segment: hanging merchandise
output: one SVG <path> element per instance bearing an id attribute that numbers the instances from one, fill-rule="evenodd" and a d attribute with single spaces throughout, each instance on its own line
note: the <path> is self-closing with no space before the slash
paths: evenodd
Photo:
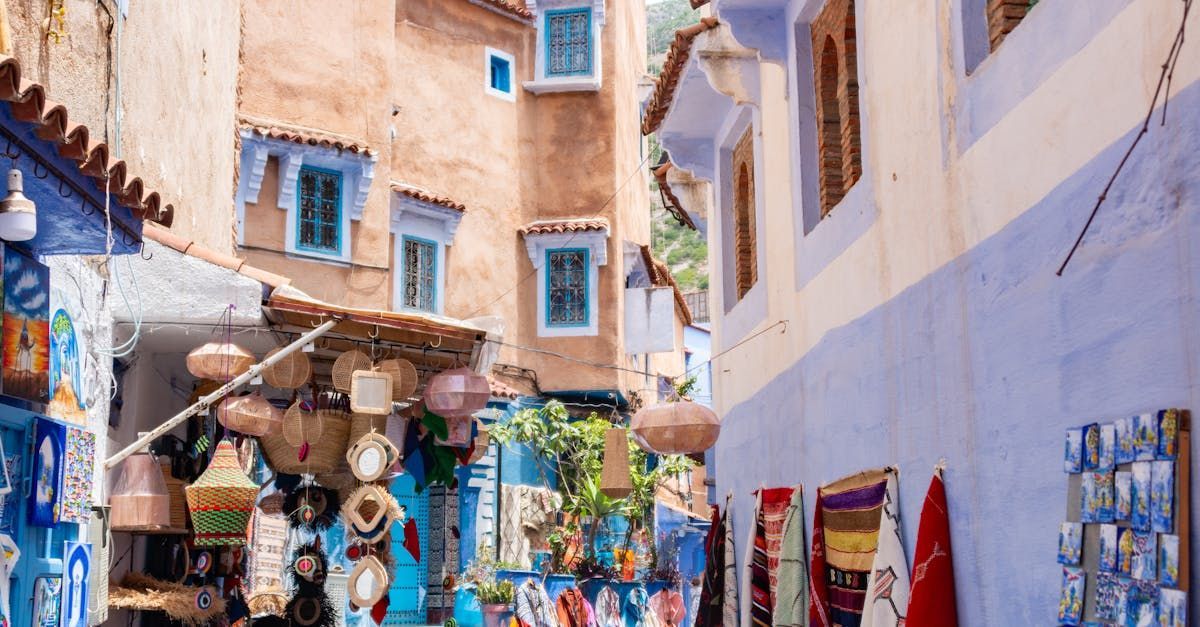
<path id="1" fill-rule="evenodd" d="M 914 568 L 907 621 L 910 625 L 931 625 L 939 627 L 957 627 L 956 599 L 949 517 L 944 483 L 942 477 L 942 466 L 935 469 L 921 513 L 914 558 Z"/>
<path id="2" fill-rule="evenodd" d="M 622 615 L 619 595 L 609 586 L 604 586 L 597 595 L 594 611 L 597 627 L 624 627 L 625 623 Z M 728 625 L 738 625 L 735 623 L 728 623 Z"/>
<path id="3" fill-rule="evenodd" d="M 61 510 L 61 489 L 66 441 L 66 428 L 61 424 L 38 417 L 35 421 L 35 437 L 33 465 L 33 485 L 29 492 L 29 524 L 41 527 L 53 527 L 58 523 Z"/>
<path id="4" fill-rule="evenodd" d="M 725 540 L 724 527 L 725 522 L 718 505 L 710 505 L 711 513 L 710 526 L 705 541 L 705 561 L 697 613 L 694 620 L 696 627 L 716 627 L 721 625 L 723 600 L 725 566 L 724 561 L 724 544 Z"/>
<path id="5" fill-rule="evenodd" d="M 384 435 L 374 432 L 369 432 L 356 441 L 346 453 L 346 458 L 355 477 L 364 482 L 371 482 L 379 480 L 389 473 L 394 464 L 399 460 L 400 452 Z"/>
<path id="6" fill-rule="evenodd" d="M 711 409 L 691 401 L 670 402 L 639 410 L 631 420 L 630 429 L 638 445 L 649 452 L 660 454 L 689 454 L 702 453 L 716 444 L 720 430 L 720 421 Z"/>
<path id="7" fill-rule="evenodd" d="M 110 587 L 109 598 L 110 608 L 117 610 L 121 609 L 159 611 L 188 627 L 203 627 L 225 613 L 226 607 L 225 600 L 214 592 L 212 587 L 196 587 L 155 579 L 138 572 L 130 572 L 117 584 Z"/>
<path id="8" fill-rule="evenodd" d="M 325 589 L 327 573 L 327 561 L 318 544 L 314 543 L 299 547 L 288 570 L 292 580 L 292 587 L 296 592 L 285 608 L 284 615 L 294 626 L 309 627 L 334 627 L 337 623 L 339 612 L 332 604 Z"/>
<path id="9" fill-rule="evenodd" d="M 767 543 L 767 535 L 763 512 L 763 490 L 756 492 L 754 516 L 755 532 L 753 539 L 751 559 L 748 564 L 750 592 L 750 625 L 770 627 L 773 611 Z"/>
<path id="10" fill-rule="evenodd" d="M 368 555 L 359 560 L 355 565 L 349 576 L 348 591 L 350 599 L 357 607 L 372 607 L 382 599 L 386 593 L 390 584 L 390 578 L 383 564 L 374 555 Z"/>
<path id="11" fill-rule="evenodd" d="M 358 371 L 367 371 L 371 370 L 373 363 L 369 355 L 359 350 L 350 350 L 339 355 L 334 364 L 330 375 L 334 389 L 345 394 L 351 393 L 352 382 L 354 373 Z"/>
<path id="12" fill-rule="evenodd" d="M 337 491 L 311 483 L 307 483 L 285 493 L 283 500 L 283 510 L 287 515 L 293 526 L 316 532 L 320 532 L 330 528 L 336 523 L 340 505 L 340 499 Z"/>
<path id="13" fill-rule="evenodd" d="M 373 484 L 367 484 L 360 487 L 351 494 L 342 508 L 342 514 L 345 521 L 347 534 L 361 542 L 371 544 L 379 541 L 395 522 L 400 519 L 402 512 L 396 499 L 385 489 Z"/>
<path id="14" fill-rule="evenodd" d="M 446 417 L 446 433 L 445 437 L 439 437 L 434 442 L 440 446 L 448 446 L 454 448 L 465 448 L 470 445 L 473 437 L 473 429 L 475 422 L 475 418 L 471 416 Z"/>
<path id="15" fill-rule="evenodd" d="M 187 355 L 186 362 L 188 371 L 194 376 L 200 379 L 227 382 L 248 371 L 256 362 L 254 355 L 245 349 L 231 342 L 209 342 L 193 350 Z"/>
<path id="16" fill-rule="evenodd" d="M 286 411 L 280 432 L 260 436 L 259 441 L 270 466 L 280 473 L 293 474 L 319 474 L 331 472 L 343 462 L 351 423 L 341 411 L 325 410 L 310 411 L 303 408 L 299 401 Z"/>
<path id="17" fill-rule="evenodd" d="M 227 397 L 218 407 L 217 413 L 218 421 L 227 428 L 238 433 L 256 437 L 279 431 L 283 420 L 283 414 L 258 391 L 247 395 L 235 397 Z"/>
<path id="18" fill-rule="evenodd" d="M 732 494 L 727 494 L 723 520 L 725 537 L 724 546 L 724 575 L 722 579 L 724 587 L 722 595 L 721 619 L 724 625 L 739 625 L 740 603 L 738 593 L 738 581 L 736 571 L 736 548 L 733 521 L 730 515 L 730 508 L 732 501 Z"/>
<path id="19" fill-rule="evenodd" d="M 124 459 L 117 471 L 117 477 L 110 501 L 111 511 L 110 525 L 114 531 L 144 530 L 171 527 L 171 502 L 161 466 L 147 450 Z"/>
<path id="20" fill-rule="evenodd" d="M 408 551 L 414 560 L 419 563 L 421 559 L 421 555 L 418 531 L 416 521 L 410 517 L 405 523 L 403 532 L 404 536 L 402 544 L 404 548 Z"/>
<path id="21" fill-rule="evenodd" d="M 605 432 L 605 443 L 600 481 L 600 491 L 611 498 L 620 499 L 628 496 L 633 492 L 632 480 L 629 465 L 629 455 L 628 436 L 626 430 L 620 427 L 612 427 Z"/>
<path id="22" fill-rule="evenodd" d="M 805 535 L 805 515 L 803 503 L 803 486 L 796 486 L 791 496 L 785 516 L 779 545 L 778 562 L 774 592 L 775 601 L 773 619 L 773 625 L 780 627 L 804 627 L 808 625 L 807 621 L 809 600 L 808 591 L 810 574 L 808 570 L 805 552 L 807 547 Z M 908 621 L 912 624 L 926 624 Z"/>
<path id="23" fill-rule="evenodd" d="M 222 545 L 245 545 L 246 531 L 258 492 L 260 488 L 242 473 L 236 451 L 231 441 L 225 438 L 217 446 L 209 466 L 196 482 L 185 489 L 190 513 L 195 531 L 193 541 L 196 546 Z"/>
<path id="24" fill-rule="evenodd" d="M 425 403 L 428 410 L 440 416 L 447 417 L 468 416 L 486 407 L 491 395 L 491 389 L 486 378 L 465 367 L 460 367 L 434 375 L 427 384 L 424 395 Z"/>
<path id="25" fill-rule="evenodd" d="M 471 451 L 463 465 L 469 465 L 477 463 L 487 454 L 490 443 L 490 438 L 488 429 L 482 422 L 477 420 L 476 423 L 476 434 L 473 441 Z"/>
<path id="26" fill-rule="evenodd" d="M 387 359 L 376 365 L 379 371 L 391 375 L 393 384 L 392 391 L 392 400 L 396 402 L 407 402 L 415 393 L 418 386 L 418 373 L 415 367 L 410 361 L 402 359 Z"/>
<path id="27" fill-rule="evenodd" d="M 393 383 L 391 375 L 387 373 L 368 370 L 358 370 L 353 373 L 351 378 L 350 401 L 351 412 L 386 416 L 392 412 Z"/>
<path id="28" fill-rule="evenodd" d="M 297 350 L 290 353 L 270 366 L 262 370 L 262 377 L 268 385 L 281 389 L 298 389 L 307 383 L 311 376 L 312 370 L 311 362 L 307 354 L 302 351 Z M 264 358 L 264 362 L 281 351 L 282 347 L 271 350 Z"/>

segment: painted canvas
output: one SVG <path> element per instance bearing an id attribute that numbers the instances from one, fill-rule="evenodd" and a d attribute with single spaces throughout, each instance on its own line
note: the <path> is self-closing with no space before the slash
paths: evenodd
<path id="1" fill-rule="evenodd" d="M 17 524 L 17 514 L 19 510 L 19 500 L 25 497 L 21 490 L 14 489 L 0 498 L 0 534 L 12 534 L 16 532 Z M 17 447 L 16 450 L 4 450 L 5 456 L 3 466 L 3 474 L 11 484 L 12 477 L 20 476 L 16 473 L 21 472 L 23 457 L 21 453 L 21 447 Z"/>
<path id="2" fill-rule="evenodd" d="M 1100 531 L 1098 561 L 1098 566 L 1101 571 L 1112 572 L 1116 572 L 1117 568 L 1117 549 L 1118 535 L 1116 525 L 1110 524 L 1101 524 Z"/>
<path id="3" fill-rule="evenodd" d="M 86 523 L 90 520 L 94 473 L 96 458 L 96 438 L 94 433 L 75 427 L 66 427 L 66 441 L 64 459 L 64 470 L 61 491 L 61 513 L 59 518 L 62 522 Z"/>
<path id="4" fill-rule="evenodd" d="M 49 416 L 81 425 L 86 425 L 87 415 L 84 399 L 80 341 L 71 314 L 63 307 L 58 305 L 50 319 L 50 352 L 49 379 L 50 401 L 46 410 Z M 51 302 L 65 300 L 62 296 L 56 297 L 57 291 L 51 291 Z"/>
<path id="5" fill-rule="evenodd" d="M 1132 505 L 1132 476 L 1131 472 L 1125 471 L 1116 471 L 1114 477 L 1115 500 L 1114 517 L 1117 520 L 1130 520 Z"/>
<path id="6" fill-rule="evenodd" d="M 1118 572 L 1123 575 L 1127 576 L 1131 574 L 1134 549 L 1134 529 L 1121 527 L 1118 532 Z"/>
<path id="7" fill-rule="evenodd" d="M 1058 617 L 1060 624 L 1079 626 L 1082 617 L 1085 594 L 1086 575 L 1082 568 L 1064 567 Z"/>
<path id="8" fill-rule="evenodd" d="M 1064 458 L 1064 471 L 1068 473 L 1078 473 L 1083 471 L 1083 428 L 1072 428 L 1066 430 Z"/>
<path id="9" fill-rule="evenodd" d="M 1120 464 L 1129 463 L 1135 461 L 1136 456 L 1135 435 L 1135 418 L 1131 416 L 1119 419 L 1114 422 L 1114 427 L 1117 445 L 1115 452 L 1115 463 Z"/>
<path id="10" fill-rule="evenodd" d="M 1178 535 L 1168 534 L 1162 534 L 1159 538 L 1159 581 L 1162 586 L 1171 588 L 1178 587 L 1179 581 L 1179 555 L 1180 539 Z"/>
<path id="11" fill-rule="evenodd" d="M 1083 467 L 1085 471 L 1100 469 L 1100 450 L 1101 446 L 1100 425 L 1094 423 L 1083 427 L 1084 448 Z"/>
<path id="12" fill-rule="evenodd" d="M 29 523 L 35 526 L 52 527 L 59 521 L 61 513 L 61 497 L 60 488 L 62 481 L 66 432 L 65 426 L 39 417 L 35 422 L 34 458 L 32 468 L 33 485 L 29 493 Z"/>
<path id="13" fill-rule="evenodd" d="M 1164 533 L 1169 533 L 1173 531 L 1173 502 L 1175 490 L 1174 485 L 1174 461 L 1154 461 L 1151 468 L 1151 522 L 1152 530 Z"/>
<path id="14" fill-rule="evenodd" d="M 3 247 L 3 354 L 0 360 L 0 378 L 4 394 L 40 403 L 49 401 L 49 268 L 9 247 Z"/>
<path id="15" fill-rule="evenodd" d="M 1083 530 L 1083 524 L 1076 522 L 1063 522 L 1060 529 L 1059 542 L 1058 563 L 1065 565 L 1078 565 L 1082 554 Z"/>
<path id="16" fill-rule="evenodd" d="M 1187 595 L 1185 591 L 1160 588 L 1158 614 L 1160 627 L 1187 627 Z"/>
<path id="17" fill-rule="evenodd" d="M 58 577 L 37 577 L 34 588 L 34 624 L 38 627 L 60 627 L 59 616 L 59 601 L 62 589 L 62 579 Z"/>
<path id="18" fill-rule="evenodd" d="M 61 598 L 61 626 L 66 627 L 88 627 L 88 585 L 91 576 L 92 562 L 92 547 L 89 543 L 66 542 L 63 561 L 63 588 Z"/>
<path id="19" fill-rule="evenodd" d="M 1112 423 L 1100 425 L 1100 441 L 1098 469 L 1104 471 L 1113 470 L 1115 466 L 1116 438 L 1115 426 Z"/>
<path id="20" fill-rule="evenodd" d="M 1135 582 L 1131 584 L 1126 592 L 1125 608 L 1121 624 L 1130 627 L 1158 627 L 1157 616 L 1159 592 L 1156 585 L 1152 582 Z"/>
<path id="21" fill-rule="evenodd" d="M 1082 478 L 1082 486 L 1081 521 L 1085 523 L 1113 522 L 1115 513 L 1115 502 L 1113 472 L 1084 472 Z"/>
<path id="22" fill-rule="evenodd" d="M 1136 450 L 1135 457 L 1137 461 L 1150 461 L 1156 459 L 1158 451 L 1158 437 L 1159 427 L 1157 414 L 1150 413 L 1137 416 L 1135 420 L 1135 446 Z"/>
<path id="23" fill-rule="evenodd" d="M 1133 549 L 1130 574 L 1134 579 L 1142 581 L 1153 581 L 1157 579 L 1157 538 L 1156 533 L 1133 531 Z"/>
<path id="24" fill-rule="evenodd" d="M 1165 460 L 1173 460 L 1177 458 L 1178 450 L 1179 411 L 1174 409 L 1159 411 L 1159 425 L 1158 458 Z"/>
<path id="25" fill-rule="evenodd" d="M 1133 528 L 1142 531 L 1147 531 L 1151 529 L 1151 464 L 1147 462 L 1136 462 L 1131 465 L 1132 479 L 1131 495 L 1132 501 L 1130 523 Z"/>
<path id="26" fill-rule="evenodd" d="M 1112 573 L 1100 572 L 1097 577 L 1095 597 L 1096 601 L 1095 610 L 1096 618 L 1105 621 L 1117 621 L 1121 615 L 1120 608 L 1124 598 L 1124 594 L 1121 584 L 1121 578 Z"/>

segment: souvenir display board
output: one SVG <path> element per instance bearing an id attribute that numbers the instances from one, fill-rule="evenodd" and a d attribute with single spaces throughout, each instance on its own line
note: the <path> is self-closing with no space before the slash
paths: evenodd
<path id="1" fill-rule="evenodd" d="M 1058 562 L 1062 569 L 1062 588 L 1056 617 L 1061 625 L 1152 625 L 1166 627 L 1186 627 L 1189 589 L 1190 505 L 1190 414 L 1187 410 L 1167 409 L 1102 423 L 1093 423 L 1066 430 L 1063 467 L 1068 477 L 1068 499 L 1066 517 L 1059 530 Z"/>

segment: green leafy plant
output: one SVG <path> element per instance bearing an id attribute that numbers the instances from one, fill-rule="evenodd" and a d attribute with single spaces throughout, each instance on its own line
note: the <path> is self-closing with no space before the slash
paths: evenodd
<path id="1" fill-rule="evenodd" d="M 512 604 L 515 594 L 515 588 L 512 582 L 507 580 L 501 581 L 490 580 L 479 583 L 476 588 L 476 596 L 480 604 L 485 605 L 508 604 Z"/>

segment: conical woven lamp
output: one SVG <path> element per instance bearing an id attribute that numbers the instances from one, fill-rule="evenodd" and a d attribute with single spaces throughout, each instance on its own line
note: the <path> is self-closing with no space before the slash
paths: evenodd
<path id="1" fill-rule="evenodd" d="M 679 401 L 641 409 L 631 419 L 630 428 L 639 446 L 650 452 L 660 454 L 690 454 L 703 452 L 715 445 L 720 432 L 720 421 L 711 409 L 691 401 Z"/>
<path id="2" fill-rule="evenodd" d="M 227 342 L 209 342 L 193 350 L 187 355 L 186 364 L 188 371 L 198 378 L 226 382 L 248 371 L 256 362 L 254 355 L 245 349 L 235 344 Z"/>
<path id="3" fill-rule="evenodd" d="M 490 387 L 486 378 L 465 367 L 461 367 L 439 373 L 431 378 L 425 390 L 424 398 L 427 409 L 435 414 L 446 418 L 468 416 L 486 407 L 491 394 Z"/>
<path id="4" fill-rule="evenodd" d="M 218 421 L 227 428 L 242 434 L 253 436 L 261 436 L 279 431 L 283 418 L 283 413 L 272 405 L 259 391 L 248 395 L 236 397 L 227 397 L 218 407 Z"/>
<path id="5" fill-rule="evenodd" d="M 614 427 L 607 430 L 605 436 L 605 444 L 600 481 L 600 491 L 609 497 L 618 499 L 627 497 L 632 493 L 633 487 L 629 464 L 629 457 L 628 436 L 624 428 Z"/>
<path id="6" fill-rule="evenodd" d="M 225 545 L 244 545 L 246 540 L 246 532 L 259 488 L 241 470 L 236 451 L 230 440 L 225 439 L 218 444 L 208 467 L 195 483 L 185 488 L 188 505 L 195 531 L 194 544 L 198 546 Z"/>

